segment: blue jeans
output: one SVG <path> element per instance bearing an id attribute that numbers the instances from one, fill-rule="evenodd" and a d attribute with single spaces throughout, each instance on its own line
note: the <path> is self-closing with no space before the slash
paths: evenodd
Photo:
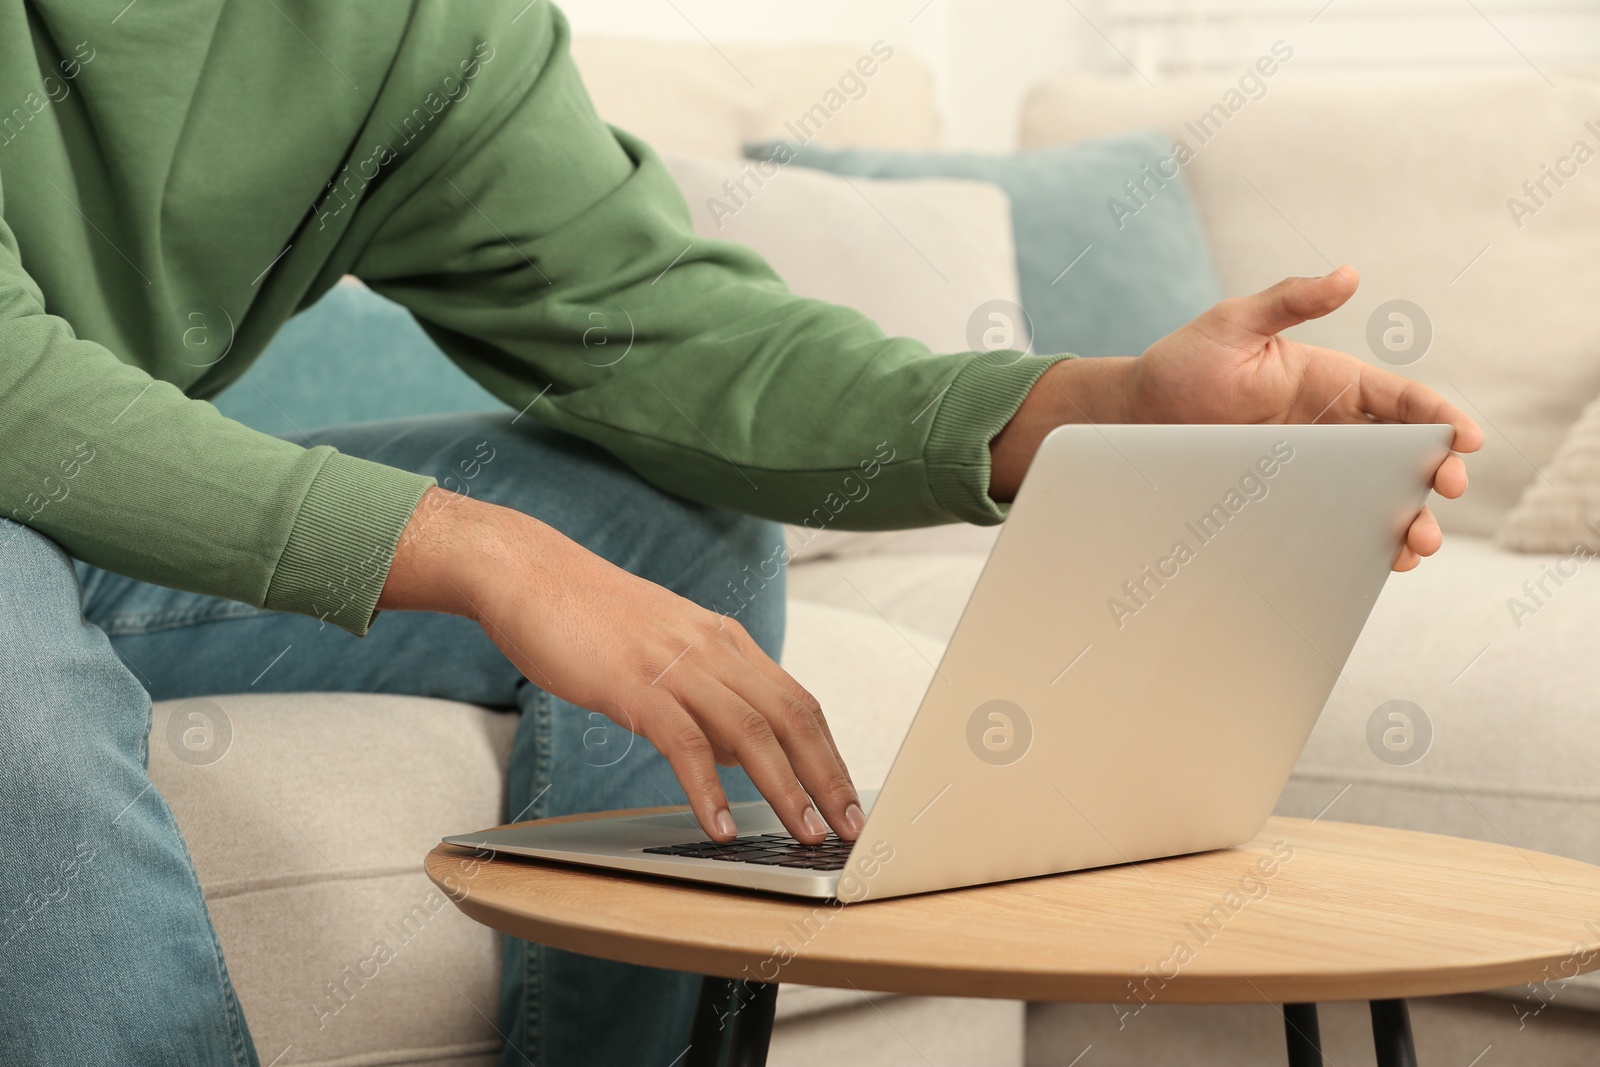
<path id="1" fill-rule="evenodd" d="M 363 640 L 312 619 L 149 585 L 74 562 L 51 539 L 0 519 L 0 824 L 7 840 L 0 872 L 0 1065 L 114 1064 L 120 1067 L 258 1065 L 180 830 L 147 776 L 151 701 L 244 691 L 360 691 L 448 698 L 521 712 L 508 778 L 507 811 L 523 819 L 684 801 L 666 761 L 641 740 L 620 763 L 594 758 L 591 715 L 527 683 L 475 625 L 458 617 L 386 612 Z M 345 452 L 435 476 L 443 486 L 535 515 L 603 557 L 704 605 L 734 614 L 774 658 L 782 645 L 782 575 L 746 602 L 731 593 L 745 566 L 769 559 L 782 541 L 776 525 L 684 502 L 651 487 L 599 449 L 505 413 L 416 419 L 332 429 L 311 436 Z M 685 1049 L 696 983 L 694 976 L 592 960 L 507 937 L 500 1009 L 504 1065 L 669 1064 Z M 740 771 L 723 776 L 731 799 L 754 799 L 757 793 Z M 263 664 L 290 643 L 295 649 L 258 678 Z"/>

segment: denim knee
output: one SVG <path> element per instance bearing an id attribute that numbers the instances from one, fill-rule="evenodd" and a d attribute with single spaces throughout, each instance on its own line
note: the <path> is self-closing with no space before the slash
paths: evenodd
<path id="1" fill-rule="evenodd" d="M 0 792 L 8 811 L 62 814 L 78 809 L 84 784 L 75 780 L 75 768 L 92 768 L 100 762 L 93 756 L 147 759 L 150 699 L 122 662 L 103 634 L 81 617 L 77 577 L 70 559 L 51 539 L 9 520 L 0 519 Z"/>

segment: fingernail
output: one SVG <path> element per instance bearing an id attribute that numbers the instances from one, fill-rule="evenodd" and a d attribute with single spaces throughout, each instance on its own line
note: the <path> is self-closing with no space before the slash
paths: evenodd
<path id="1" fill-rule="evenodd" d="M 718 811 L 714 820 L 719 833 L 725 836 L 732 837 L 737 835 L 737 827 L 728 809 L 724 808 Z"/>
<path id="2" fill-rule="evenodd" d="M 802 823 L 808 833 L 819 835 L 824 835 L 828 832 L 826 826 L 814 807 L 808 806 L 802 816 Z"/>
<path id="3" fill-rule="evenodd" d="M 844 815 L 844 820 L 848 829 L 853 835 L 857 835 L 862 831 L 865 822 L 864 813 L 859 805 L 853 802 L 847 806 Z"/>

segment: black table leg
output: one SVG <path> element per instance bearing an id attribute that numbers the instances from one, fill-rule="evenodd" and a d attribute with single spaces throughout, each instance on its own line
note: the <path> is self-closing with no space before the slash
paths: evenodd
<path id="1" fill-rule="evenodd" d="M 737 1005 L 730 1021 L 729 1043 L 726 1067 L 762 1067 L 766 1064 L 773 1026 L 778 985 L 774 983 L 741 983 L 738 992 L 743 1005 Z"/>
<path id="2" fill-rule="evenodd" d="M 693 1021 L 689 1048 L 685 1062 L 687 1067 L 719 1067 L 727 1017 L 736 981 L 707 975 L 703 977 Z"/>
<path id="3" fill-rule="evenodd" d="M 1323 1067 L 1323 1063 L 1317 1007 L 1315 1003 L 1285 1004 L 1283 1008 L 1289 1067 Z"/>
<path id="4" fill-rule="evenodd" d="M 1402 999 L 1370 1001 L 1370 1009 L 1377 1063 L 1378 1067 L 1418 1067 L 1406 1001 Z"/>
<path id="5" fill-rule="evenodd" d="M 690 1044 L 684 1063 L 689 1067 L 764 1067 L 771 1038 L 778 985 L 706 976 L 702 982 L 691 1033 Z M 727 1059 L 722 1059 L 725 1042 L 727 1046 Z"/>

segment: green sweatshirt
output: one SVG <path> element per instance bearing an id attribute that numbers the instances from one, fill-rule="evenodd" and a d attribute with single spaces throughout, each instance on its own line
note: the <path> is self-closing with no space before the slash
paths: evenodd
<path id="1" fill-rule="evenodd" d="M 941 354 L 883 333 L 859 313 L 792 295 L 755 254 L 693 235 L 685 202 L 647 146 L 598 120 L 567 52 L 567 25 L 552 5 L 459 0 L 147 0 L 0 0 L 0 514 L 47 534 L 77 558 L 137 579 L 324 618 L 360 634 L 369 626 L 399 535 L 431 479 L 320 448 L 307 449 L 228 421 L 207 401 L 242 374 L 283 323 L 349 273 L 408 308 L 453 361 L 512 408 L 599 444 L 662 489 L 709 504 L 792 522 L 838 510 L 837 527 L 892 528 L 952 521 L 999 522 L 1003 514 L 988 496 L 988 444 L 1050 361 L 1011 354 Z M 626 357 L 584 345 L 598 321 L 632 323 Z"/>

